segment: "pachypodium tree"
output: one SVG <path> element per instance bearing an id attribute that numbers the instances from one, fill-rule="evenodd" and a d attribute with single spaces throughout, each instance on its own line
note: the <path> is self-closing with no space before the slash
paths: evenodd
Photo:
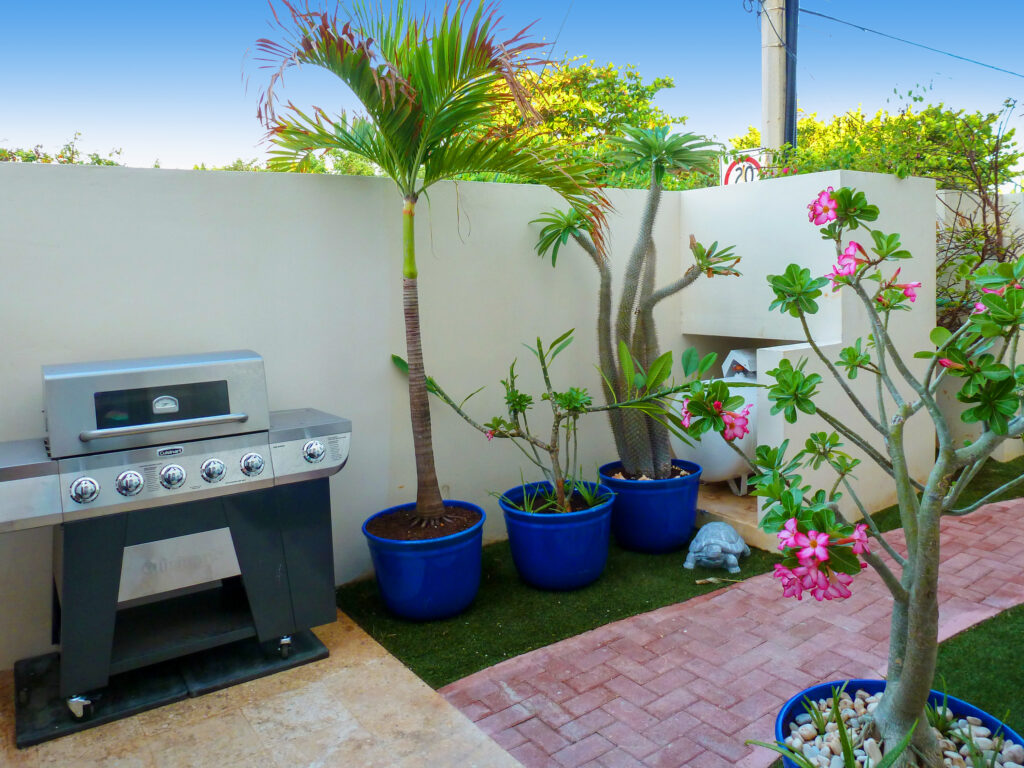
<path id="1" fill-rule="evenodd" d="M 543 256 L 549 253 L 555 266 L 559 249 L 571 238 L 589 255 L 599 272 L 597 336 L 600 370 L 606 382 L 606 399 L 608 403 L 630 400 L 638 384 L 646 383 L 646 376 L 668 353 L 660 353 L 653 312 L 659 302 L 676 294 L 704 275 L 739 275 L 734 266 L 740 259 L 732 254 L 732 247 L 719 249 L 717 242 L 706 248 L 690 236 L 690 247 L 696 261 L 676 282 L 657 288 L 654 228 L 666 175 L 676 171 L 710 168 L 718 162 L 712 143 L 694 134 L 671 134 L 667 128 L 644 129 L 626 126 L 625 135 L 614 138 L 616 160 L 629 173 L 643 168 L 649 175 L 649 185 L 637 238 L 626 263 L 620 300 L 614 318 L 612 310 L 612 275 L 608 257 L 595 245 L 588 223 L 574 211 L 545 213 L 533 222 L 543 225 L 536 249 Z M 663 479 L 672 476 L 670 432 L 661 421 L 637 410 L 613 409 L 608 412 L 618 455 L 627 476 Z"/>
<path id="2" fill-rule="evenodd" d="M 307 170 L 319 156 L 337 149 L 367 159 L 395 182 L 400 193 L 403 249 L 402 278 L 410 408 L 417 477 L 416 510 L 411 523 L 436 527 L 446 516 L 435 468 L 427 390 L 422 351 L 414 225 L 415 208 L 421 195 L 436 183 L 475 173 L 505 174 L 513 180 L 543 184 L 557 192 L 576 213 L 600 234 L 605 200 L 590 180 L 596 165 L 585 158 L 565 159 L 554 146 L 535 145 L 528 134 L 497 126 L 496 115 L 511 102 L 528 110 L 528 101 L 520 86 L 522 70 L 542 63 L 530 54 L 541 45 L 528 39 L 524 30 L 504 41 L 497 37 L 498 18 L 494 3 L 462 1 L 446 4 L 436 19 L 412 17 L 403 0 L 378 8 L 357 2 L 349 19 L 340 20 L 338 12 L 311 11 L 282 0 L 284 12 L 273 12 L 284 37 L 280 42 L 262 38 L 257 44 L 263 62 L 274 71 L 260 99 L 259 116 L 268 128 L 268 139 L 275 145 L 268 164 L 271 170 Z M 287 69 L 303 65 L 317 66 L 339 77 L 352 91 L 366 112 L 361 117 L 331 116 L 318 107 L 307 114 L 289 102 L 283 115 L 275 111 L 276 92 Z"/>
<path id="3" fill-rule="evenodd" d="M 768 500 L 762 528 L 777 534 L 784 559 L 774 570 L 787 597 L 827 600 L 849 597 L 862 567 L 873 566 L 893 596 L 886 695 L 874 715 L 872 726 L 887 745 L 898 745 L 918 721 L 923 722 L 927 696 L 934 683 L 938 631 L 939 522 L 944 514 L 967 514 L 1024 480 L 1021 476 L 970 504 L 959 505 L 961 494 L 1000 442 L 1024 435 L 1024 366 L 1014 365 L 1024 313 L 1024 258 L 978 270 L 973 277 L 982 296 L 969 319 L 953 332 L 938 326 L 930 335 L 931 346 L 913 355 L 924 360 L 922 373 L 911 370 L 908 351 L 899 349 L 890 330 L 915 300 L 920 283 L 900 278 L 902 265 L 914 266 L 898 235 L 870 229 L 879 212 L 860 191 L 828 188 L 811 203 L 809 219 L 836 250 L 837 262 L 830 273 L 820 277 L 795 264 L 768 279 L 776 297 L 771 307 L 800 320 L 811 349 L 825 373 L 836 381 L 875 440 L 816 399 L 824 376 L 808 371 L 806 358 L 795 365 L 786 360 L 768 374 L 773 380 L 768 393 L 773 412 L 792 422 L 802 415 L 818 416 L 831 430 L 813 433 L 800 451 L 788 456 L 788 445 L 758 447 L 754 461 L 756 494 Z M 826 356 L 810 333 L 806 317 L 817 312 L 819 296 L 827 289 L 851 292 L 862 302 L 872 334 L 841 350 L 837 361 Z M 859 498 L 854 474 L 862 460 L 876 463 L 894 482 L 906 547 L 905 556 L 887 542 Z M 960 384 L 958 399 L 969 406 L 961 418 L 983 425 L 981 436 L 968 445 L 957 445 L 936 402 L 936 391 L 944 377 L 956 377 Z M 926 478 L 918 479 L 911 472 L 905 437 L 915 418 L 932 420 L 937 436 L 937 456 Z M 942 765 L 942 756 L 931 728 L 915 729 L 912 749 L 899 758 L 905 764 Z M 723 429 L 708 423 L 714 405 L 699 391 L 690 392 L 691 430 Z M 800 470 L 828 464 L 837 477 L 829 488 L 815 489 L 801 480 Z M 874 379 L 874 398 L 866 399 L 852 389 L 850 380 L 865 375 Z M 845 520 L 837 503 L 845 493 L 863 516 L 863 522 Z M 845 442 L 859 448 L 865 458 L 856 460 L 841 450 Z M 846 237 L 857 229 L 868 234 L 866 245 Z M 886 449 L 874 448 L 880 438 Z"/>

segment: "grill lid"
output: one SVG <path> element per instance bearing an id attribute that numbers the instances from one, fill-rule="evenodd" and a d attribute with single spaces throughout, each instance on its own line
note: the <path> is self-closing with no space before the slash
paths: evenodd
<path id="1" fill-rule="evenodd" d="M 264 366 L 261 356 L 251 350 L 43 366 L 43 377 L 49 454 L 54 459 L 142 447 L 174 441 L 186 441 L 268 430 L 269 417 Z"/>

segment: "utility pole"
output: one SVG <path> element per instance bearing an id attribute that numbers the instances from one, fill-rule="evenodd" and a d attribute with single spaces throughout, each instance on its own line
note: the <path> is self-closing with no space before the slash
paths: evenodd
<path id="1" fill-rule="evenodd" d="M 778 149 L 784 142 L 785 116 L 786 66 L 785 31 L 785 10 L 786 0 L 764 0 L 761 4 L 762 91 L 761 145 L 769 149 Z"/>
<path id="2" fill-rule="evenodd" d="M 798 0 L 761 0 L 762 90 L 761 145 L 769 149 L 777 149 L 787 142 L 796 145 L 795 127 L 796 119 L 795 90 L 796 24 Z"/>

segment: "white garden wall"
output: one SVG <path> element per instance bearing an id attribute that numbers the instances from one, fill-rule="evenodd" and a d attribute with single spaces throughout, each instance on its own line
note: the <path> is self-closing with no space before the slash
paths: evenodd
<path id="1" fill-rule="evenodd" d="M 390 353 L 404 351 L 400 288 L 400 199 L 388 179 L 2 164 L 0 168 L 0 266 L 3 276 L 0 322 L 5 330 L 0 378 L 0 441 L 43 435 L 41 366 L 47 363 L 250 348 L 265 358 L 271 409 L 313 406 L 351 418 L 354 429 L 350 462 L 332 481 L 337 582 L 346 582 L 370 570 L 359 526 L 370 513 L 413 498 L 414 477 L 405 382 L 390 364 Z M 469 405 L 482 419 L 500 413 L 502 379 L 515 356 L 524 385 L 537 391 L 538 377 L 521 343 L 576 328 L 576 343 L 555 363 L 556 386 L 583 385 L 600 398 L 594 335 L 597 275 L 588 258 L 572 244 L 561 253 L 557 270 L 532 252 L 537 230 L 527 222 L 558 199 L 549 190 L 530 186 L 464 184 L 439 186 L 421 203 L 418 220 L 421 304 L 428 370 L 455 396 L 488 385 Z M 935 225 L 929 185 L 925 182 L 837 172 L 730 188 L 666 194 L 656 227 L 660 285 L 679 277 L 688 261 L 687 235 L 737 244 L 744 278 L 701 281 L 683 296 L 667 300 L 659 315 L 662 344 L 679 354 L 683 329 L 702 346 L 733 345 L 733 336 L 794 342 L 800 336 L 780 315 L 768 315 L 763 275 L 812 252 L 825 272 L 829 261 L 803 207 L 823 185 L 855 184 L 887 209 L 881 226 L 903 232 L 920 260 L 912 279 L 927 280 L 931 269 L 925 234 Z M 50 530 L 44 528 L 0 535 L 0 665 L 49 649 Z M 436 404 L 433 427 L 439 474 L 447 496 L 480 502 L 490 515 L 484 532 L 489 540 L 505 536 L 500 514 L 490 494 L 518 483 L 522 461 L 513 445 L 488 441 Z M 615 274 L 620 273 L 636 230 L 644 193 L 613 191 L 610 242 Z M 606 421 L 597 416 L 584 425 L 582 465 L 589 470 L 614 457 Z M 840 341 L 857 325 L 841 301 L 829 299 L 817 323 L 826 340 Z M 925 290 L 912 317 L 925 316 L 932 294 Z M 920 437 L 918 465 L 929 460 L 928 437 Z M 925 336 L 934 318 L 907 325 Z"/>
<path id="2" fill-rule="evenodd" d="M 822 188 L 848 186 L 864 191 L 870 203 L 880 206 L 881 214 L 873 228 L 901 234 L 904 246 L 916 257 L 903 265 L 902 278 L 923 283 L 912 311 L 896 315 L 891 330 L 899 348 L 914 351 L 926 348 L 935 321 L 934 224 L 934 183 L 929 180 L 842 171 L 784 178 L 734 189 L 723 187 L 696 190 L 680 196 L 682 232 L 708 231 L 743 255 L 741 280 L 716 278 L 688 300 L 680 320 L 686 344 L 718 352 L 743 346 L 758 348 L 757 362 L 760 380 L 786 356 L 795 365 L 802 357 L 811 360 L 807 369 L 824 375 L 818 403 L 866 437 L 870 431 L 806 343 L 798 320 L 768 309 L 774 297 L 765 276 L 782 272 L 791 261 L 810 268 L 816 276 L 829 272 L 836 259 L 834 249 L 808 221 L 806 206 Z M 827 289 L 819 300 L 820 312 L 808 320 L 813 336 L 826 355 L 834 361 L 843 347 L 868 334 L 866 314 L 858 298 L 849 290 L 834 293 Z M 778 444 L 788 438 L 791 452 L 801 449 L 811 432 L 832 429 L 818 418 L 803 417 L 792 425 L 771 414 L 766 391 L 760 390 L 757 414 L 758 443 Z M 907 446 L 912 472 L 923 480 L 934 456 L 934 429 L 925 414 L 917 414 L 907 431 Z M 858 469 L 859 493 L 869 510 L 895 504 L 895 492 L 886 477 L 868 460 Z M 874 381 L 863 374 L 850 385 L 866 404 L 875 403 Z M 803 473 L 804 479 L 818 487 L 835 479 L 827 468 Z M 859 229 L 847 235 L 869 249 L 872 242 L 869 233 Z M 923 371 L 922 361 L 908 357 L 907 364 L 917 375 Z M 885 451 L 878 434 L 871 433 L 873 446 Z M 857 457 L 864 455 L 848 443 L 844 449 Z"/>

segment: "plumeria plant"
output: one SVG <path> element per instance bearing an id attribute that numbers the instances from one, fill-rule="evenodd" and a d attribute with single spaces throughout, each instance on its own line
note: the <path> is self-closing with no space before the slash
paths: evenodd
<path id="1" fill-rule="evenodd" d="M 578 456 L 578 427 L 580 419 L 587 414 L 622 409 L 631 409 L 663 422 L 670 415 L 673 398 L 698 383 L 675 384 L 670 379 L 673 364 L 671 351 L 663 354 L 646 370 L 628 358 L 624 359 L 622 377 L 629 382 L 624 399 L 610 397 L 605 405 L 595 404 L 587 389 L 573 386 L 563 390 L 553 388 L 550 370 L 551 364 L 573 341 L 574 328 L 545 345 L 539 337 L 533 346 L 526 345 L 538 362 L 545 390 L 537 398 L 520 390 L 515 360 L 510 366 L 508 377 L 502 380 L 506 413 L 481 424 L 465 410 L 465 403 L 483 388 L 476 390 L 458 403 L 430 376 L 427 380 L 428 390 L 456 412 L 461 418 L 491 441 L 495 439 L 510 439 L 553 487 L 551 497 L 543 499 L 529 498 L 531 511 L 571 512 L 573 495 L 587 498 L 588 486 L 583 482 Z M 694 349 L 688 349 L 681 357 L 681 367 L 686 381 L 706 373 L 716 360 L 714 353 L 700 358 Z M 542 438 L 530 424 L 530 413 L 538 401 L 549 403 L 551 411 L 550 437 Z M 396 365 L 407 372 L 407 364 L 400 357 L 392 356 Z M 611 392 L 612 384 L 606 381 L 605 385 Z"/>
<path id="2" fill-rule="evenodd" d="M 968 505 L 958 503 L 965 489 L 1000 442 L 1024 435 L 1024 365 L 1016 365 L 1017 346 L 1024 317 L 1024 259 L 979 269 L 973 276 L 982 297 L 966 322 L 954 332 L 938 326 L 930 334 L 931 346 L 913 355 L 928 361 L 917 374 L 907 365 L 908 352 L 898 349 L 889 329 L 914 303 L 922 283 L 901 278 L 901 270 L 911 257 L 898 236 L 870 228 L 880 213 L 859 190 L 829 187 L 809 203 L 808 219 L 834 248 L 837 260 L 830 273 L 820 277 L 795 264 L 768 278 L 775 297 L 770 307 L 799 320 L 812 353 L 828 377 L 833 378 L 875 439 L 870 440 L 817 398 L 824 377 L 807 369 L 808 360 L 783 361 L 769 373 L 771 412 L 791 421 L 815 415 L 831 430 L 813 433 L 799 452 L 790 452 L 788 443 L 758 447 L 753 461 L 755 494 L 764 498 L 767 509 L 760 526 L 777 535 L 784 560 L 774 568 L 785 596 L 800 599 L 807 593 L 817 600 L 844 599 L 855 589 L 855 576 L 869 565 L 877 571 L 893 598 L 886 694 L 869 727 L 894 751 L 911 734 L 912 749 L 900 755 L 897 765 L 942 765 L 942 755 L 932 729 L 912 727 L 925 718 L 925 706 L 935 673 L 938 625 L 939 520 L 944 514 L 967 514 L 1023 481 L 1021 476 Z M 853 292 L 864 308 L 872 333 L 841 350 L 836 360 L 829 359 L 813 338 L 807 321 L 825 290 Z M 858 495 L 854 473 L 864 460 L 876 464 L 894 482 L 907 553 L 897 551 L 878 529 Z M 735 432 L 735 417 L 725 417 L 734 402 L 724 382 L 691 389 L 680 419 L 690 432 Z M 968 406 L 961 419 L 982 424 L 982 434 L 969 445 L 956 444 L 935 399 L 938 386 L 948 376 L 960 380 L 959 400 Z M 904 438 L 916 419 L 931 419 L 937 436 L 937 455 L 927 478 L 912 477 Z M 799 472 L 827 464 L 837 476 L 829 488 L 815 489 L 803 482 Z M 848 383 L 864 374 L 874 380 L 874 398 L 863 398 Z M 845 494 L 863 517 L 862 523 L 845 520 L 838 503 Z M 854 458 L 841 450 L 845 442 L 859 449 L 864 458 Z M 860 229 L 867 237 L 848 238 Z"/>

